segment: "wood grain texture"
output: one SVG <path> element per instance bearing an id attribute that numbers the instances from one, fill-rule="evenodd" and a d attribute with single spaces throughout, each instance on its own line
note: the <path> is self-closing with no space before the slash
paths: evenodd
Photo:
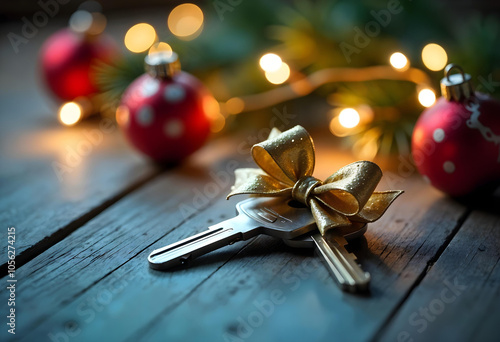
<path id="1" fill-rule="evenodd" d="M 16 271 L 16 277 L 20 279 L 19 290 L 24 295 L 19 298 L 18 306 L 29 312 L 19 324 L 19 329 L 26 332 L 39 324 L 52 315 L 57 308 L 86 292 L 94 284 L 111 274 L 161 237 L 168 234 L 182 222 L 186 221 L 198 211 L 211 204 L 211 196 L 223 197 L 227 194 L 230 184 L 230 176 L 233 170 L 227 167 L 236 167 L 236 159 L 226 160 L 228 142 L 220 139 L 215 145 L 217 153 L 199 154 L 200 159 L 195 156 L 182 167 L 173 170 L 148 184 L 140 190 L 128 196 L 107 210 L 110 215 L 104 222 L 92 220 L 69 236 L 63 241 Z M 203 215 L 202 221 L 193 225 L 192 230 L 206 229 L 208 219 Z M 213 220 L 220 220 L 224 212 L 218 210 L 213 212 Z M 187 237 L 189 233 L 176 229 L 178 235 L 173 238 Z M 232 213 L 234 209 L 234 203 L 228 206 L 225 202 L 224 208 Z M 147 262 L 144 258 L 145 265 L 148 270 Z"/>
<path id="2" fill-rule="evenodd" d="M 158 169 L 127 146 L 118 129 L 111 121 L 95 120 L 71 128 L 63 127 L 57 121 L 58 102 L 51 98 L 40 80 L 37 59 L 40 47 L 49 34 L 58 27 L 50 26 L 41 30 L 16 54 L 7 39 L 0 41 L 0 63 L 2 70 L 0 81 L 0 174 L 0 226 L 0 240 L 6 241 L 7 227 L 15 226 L 17 233 L 17 262 L 19 266 L 59 241 L 110 205 L 159 173 Z M 17 22 L 1 28 L 14 32 L 18 31 Z M 6 257 L 1 258 L 2 275 L 6 274 Z M 6 255 L 6 244 L 1 244 L 1 254 Z"/>
<path id="3" fill-rule="evenodd" d="M 94 126 L 83 125 L 73 128 L 53 127 L 42 132 L 26 131 L 18 131 L 18 135 L 11 143 L 2 146 L 2 164 L 8 166 L 0 172 L 0 204 L 3 209 L 0 215 L 0 222 L 3 227 L 12 226 L 16 228 L 18 243 L 16 247 L 18 266 L 22 265 L 31 258 L 61 240 L 75 229 L 121 198 L 162 171 L 134 153 L 126 145 L 116 127 L 109 133 L 104 133 Z M 69 168 L 59 177 L 53 168 L 54 162 Z M 102 141 L 92 144 L 88 138 L 91 134 Z M 6 240 L 7 228 L 0 231 L 0 239 Z M 89 150 L 88 154 L 78 154 L 79 146 Z M 74 158 L 73 164 L 68 163 L 66 158 Z M 2 244 L 2 252 L 5 256 L 6 245 Z M 5 263 L 2 270 L 5 273 Z"/>
<path id="4" fill-rule="evenodd" d="M 403 188 L 406 192 L 378 222 L 370 225 L 366 237 L 350 246 L 372 278 L 371 292 L 363 297 L 342 293 L 312 251 L 292 249 L 278 240 L 263 236 L 229 246 L 198 259 L 189 268 L 162 272 L 150 270 L 146 257 L 155 248 L 180 240 L 234 214 L 234 205 L 239 199 L 225 200 L 235 167 L 249 165 L 248 155 L 235 152 L 242 141 L 248 146 L 255 142 L 246 137 L 215 140 L 181 166 L 168 170 L 156 168 L 130 149 L 116 129 L 107 131 L 99 129 L 99 121 L 88 122 L 73 128 L 62 128 L 55 120 L 56 103 L 49 100 L 40 83 L 35 57 L 46 38 L 59 27 L 66 25 L 66 17 L 54 19 L 15 54 L 6 39 L 0 41 L 0 166 L 0 239 L 6 241 L 7 226 L 16 226 L 17 270 L 17 336 L 8 335 L 4 326 L 0 334 L 2 340 L 44 341 L 377 341 L 407 340 L 422 341 L 499 341 L 497 327 L 500 315 L 500 221 L 497 203 L 487 212 L 470 208 L 486 208 L 485 203 L 463 205 L 444 196 L 423 182 L 409 163 L 400 160 L 395 173 L 387 173 L 379 188 Z M 317 149 L 317 177 L 323 179 L 342 166 L 355 160 L 352 155 L 338 150 L 331 134 L 313 135 Z M 141 16 L 156 27 L 164 25 L 165 13 L 145 10 L 126 18 L 111 17 L 109 31 L 114 37 L 121 37 Z M 54 169 L 55 162 L 71 166 L 59 179 Z M 17 21 L 1 27 L 6 32 L 19 30 L 21 22 Z M 0 291 L 0 303 L 6 303 L 8 291 Z"/>
<path id="5" fill-rule="evenodd" d="M 85 341 L 98 339 L 119 340 L 156 340 L 160 339 L 180 340 L 202 338 L 209 340 L 240 338 L 243 323 L 238 318 L 247 319 L 256 309 L 254 300 L 266 301 L 280 291 L 286 299 L 244 340 L 267 340 L 280 336 L 297 342 L 313 333 L 316 340 L 326 339 L 334 332 L 348 340 L 367 340 L 379 329 L 425 270 L 426 266 L 453 232 L 465 211 L 464 207 L 447 199 L 415 177 L 406 179 L 402 185 L 410 196 L 397 202 L 380 221 L 370 226 L 366 239 L 354 245 L 363 267 L 372 274 L 373 282 L 370 296 L 354 296 L 341 293 L 322 265 L 318 263 L 312 251 L 299 251 L 286 247 L 279 241 L 265 237 L 233 245 L 199 259 L 191 268 L 172 272 L 157 272 L 149 269 L 146 259 L 152 249 L 176 241 L 232 214 L 235 202 L 225 202 L 226 189 L 217 194 L 205 210 L 185 221 L 179 211 L 179 205 L 193 202 L 193 188 L 201 189 L 214 182 L 205 176 L 209 170 L 226 170 L 228 162 L 206 154 L 205 169 L 189 178 L 190 166 L 172 171 L 126 197 L 66 238 L 62 244 L 56 245 L 22 268 L 18 274 L 24 278 L 25 297 L 22 304 L 30 312 L 20 329 L 30 332 L 25 336 L 26 342 L 36 336 L 72 336 L 70 341 Z M 138 235 L 138 227 L 145 227 L 146 231 Z M 209 167 L 214 160 L 220 160 L 219 164 Z M 166 231 L 165 225 L 173 228 Z"/>
<path id="6" fill-rule="evenodd" d="M 369 340 L 419 277 L 459 220 L 461 208 L 451 202 L 437 198 L 432 202 L 430 189 L 417 182 L 408 190 L 413 196 L 411 201 L 399 201 L 380 223 L 373 224 L 368 232 L 366 245 L 360 242 L 355 249 L 365 270 L 372 273 L 371 295 L 365 296 L 353 296 L 341 292 L 328 274 L 325 268 L 311 264 L 310 256 L 290 254 L 290 250 L 277 249 L 268 242 L 263 244 L 261 237 L 241 252 L 241 259 L 229 262 L 216 274 L 205 282 L 175 310 L 164 311 L 135 333 L 129 341 L 145 336 L 147 340 L 157 340 L 162 337 L 175 339 L 192 333 L 196 339 L 227 340 L 243 339 L 251 341 L 274 340 L 302 341 L 307 339 L 325 341 L 335 336 L 344 341 L 360 341 Z M 259 304 L 271 299 L 277 290 L 287 299 L 260 323 L 255 312 L 259 312 Z M 189 312 L 197 312 L 204 320 L 188 321 Z M 273 248 L 273 252 L 263 256 L 259 256 L 264 248 Z M 250 328 L 245 333 L 244 321 Z"/>
<path id="7" fill-rule="evenodd" d="M 427 341 L 431 340 L 442 341 L 498 341 L 500 337 L 498 326 L 500 314 L 500 215 L 479 211 L 473 211 L 436 263 L 432 266 L 422 281 L 403 305 L 380 339 L 382 341 L 394 340 L 399 341 Z"/>

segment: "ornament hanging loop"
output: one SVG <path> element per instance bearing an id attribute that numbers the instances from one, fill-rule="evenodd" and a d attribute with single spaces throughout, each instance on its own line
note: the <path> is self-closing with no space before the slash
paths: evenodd
<path id="1" fill-rule="evenodd" d="M 458 70 L 460 74 L 462 77 L 462 81 L 464 82 L 466 81 L 466 77 L 464 72 L 462 68 L 458 65 L 453 63 L 450 63 L 445 67 L 444 72 L 446 79 L 450 82 L 452 82 L 451 78 L 450 80 L 451 71 L 454 69 Z"/>
<path id="2" fill-rule="evenodd" d="M 447 100 L 452 101 L 461 101 L 465 100 L 474 95 L 473 86 L 471 80 L 471 76 L 463 71 L 461 67 L 457 65 L 452 63 L 447 65 L 444 71 L 445 77 L 441 81 L 441 90 L 442 94 Z M 454 68 L 460 72 L 457 74 L 451 74 L 451 72 Z"/>

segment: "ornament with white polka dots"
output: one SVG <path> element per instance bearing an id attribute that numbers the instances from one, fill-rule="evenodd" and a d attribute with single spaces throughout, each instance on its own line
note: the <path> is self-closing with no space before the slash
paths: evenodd
<path id="1" fill-rule="evenodd" d="M 452 196 L 461 196 L 470 194 L 481 190 L 494 191 L 500 183 L 500 102 L 484 94 L 473 91 L 470 75 L 464 73 L 458 65 L 450 64 L 445 69 L 445 76 L 441 81 L 441 89 L 444 97 L 439 98 L 434 105 L 424 111 L 415 126 L 412 139 L 412 153 L 416 166 L 426 181 L 430 182 L 433 186 Z M 459 74 L 451 74 L 452 69 L 457 69 Z"/>
<path id="2" fill-rule="evenodd" d="M 174 163 L 184 159 L 202 146 L 208 138 L 210 131 L 210 123 L 206 103 L 216 101 L 200 81 L 193 76 L 180 70 L 180 66 L 177 54 L 170 52 L 157 52 L 146 56 L 145 61 L 146 73 L 132 82 L 123 95 L 117 114 L 117 121 L 129 142 L 137 149 L 154 160 L 159 162 Z"/>

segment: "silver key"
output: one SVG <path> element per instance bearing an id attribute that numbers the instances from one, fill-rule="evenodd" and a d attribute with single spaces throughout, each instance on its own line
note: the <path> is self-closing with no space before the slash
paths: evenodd
<path id="1" fill-rule="evenodd" d="M 334 230 L 328 233 L 328 237 L 326 240 L 318 231 L 293 239 L 284 241 L 288 246 L 303 248 L 310 248 L 315 247 L 331 274 L 340 286 L 342 290 L 350 292 L 362 292 L 368 289 L 371 277 L 369 273 L 363 271 L 356 261 L 355 255 L 347 251 L 345 247 L 348 243 L 347 239 L 350 240 L 360 237 L 366 230 L 366 224 Z"/>
<path id="2" fill-rule="evenodd" d="M 149 255 L 148 260 L 151 268 L 162 270 L 184 264 L 193 259 L 207 253 L 240 240 L 246 240 L 259 234 L 264 234 L 284 239 L 292 239 L 316 229 L 315 222 L 308 208 L 298 208 L 287 205 L 290 201 L 280 198 L 256 197 L 239 202 L 236 207 L 238 215 L 233 218 L 212 226 L 206 231 L 154 251 Z"/>

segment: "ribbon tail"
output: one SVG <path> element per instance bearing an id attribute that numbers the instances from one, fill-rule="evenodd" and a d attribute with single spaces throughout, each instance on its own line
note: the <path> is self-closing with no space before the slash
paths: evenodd
<path id="1" fill-rule="evenodd" d="M 235 169 L 235 184 L 232 188 L 231 191 L 227 197 L 227 199 L 235 195 L 242 194 L 250 194 L 272 196 L 290 196 L 292 188 L 280 182 L 259 169 L 250 168 Z"/>
<path id="2" fill-rule="evenodd" d="M 377 220 L 381 217 L 396 198 L 404 192 L 396 189 L 391 191 L 374 192 L 360 212 L 356 215 L 348 217 L 351 221 L 362 222 L 366 223 L 373 222 Z"/>
<path id="3" fill-rule="evenodd" d="M 351 222 L 346 217 L 335 212 L 330 210 L 324 206 L 321 202 L 313 198 L 309 199 L 309 205 L 311 209 L 312 214 L 316 222 L 319 232 L 324 236 L 328 230 L 340 227 L 347 226 L 351 225 Z"/>

